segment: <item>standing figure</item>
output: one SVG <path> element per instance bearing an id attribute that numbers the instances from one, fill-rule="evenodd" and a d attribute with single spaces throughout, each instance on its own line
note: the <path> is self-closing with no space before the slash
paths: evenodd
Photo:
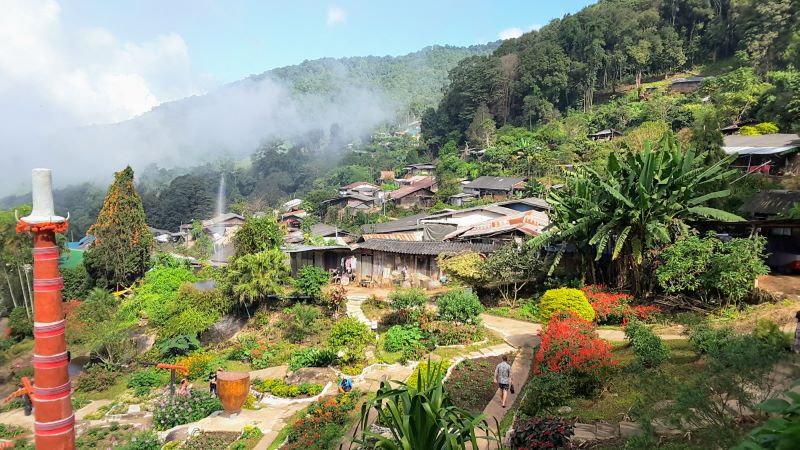
<path id="1" fill-rule="evenodd" d="M 796 326 L 795 339 L 793 347 L 793 351 L 796 353 L 800 353 L 800 311 L 797 311 L 796 316 L 797 324 Z"/>
<path id="2" fill-rule="evenodd" d="M 215 396 L 217 395 L 217 373 L 216 371 L 209 373 L 209 390 L 212 395 Z"/>
<path id="3" fill-rule="evenodd" d="M 494 382 L 497 383 L 501 392 L 501 405 L 504 409 L 506 406 L 507 395 L 512 382 L 511 377 L 511 367 L 508 361 L 507 355 L 503 355 L 502 360 L 496 367 L 494 377 Z"/>

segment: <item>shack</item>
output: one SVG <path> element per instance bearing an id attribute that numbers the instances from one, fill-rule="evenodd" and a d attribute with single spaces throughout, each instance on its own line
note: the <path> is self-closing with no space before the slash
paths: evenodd
<path id="1" fill-rule="evenodd" d="M 756 136 L 730 135 L 724 137 L 723 150 L 726 154 L 738 156 L 732 166 L 747 172 L 759 172 L 771 175 L 794 175 L 800 173 L 800 159 L 798 155 L 800 151 L 800 134 L 780 134 L 776 133 Z"/>
<path id="2" fill-rule="evenodd" d="M 624 134 L 614 129 L 605 129 L 589 135 L 587 137 L 594 141 L 610 141 L 616 138 L 623 136 Z"/>
<path id="3" fill-rule="evenodd" d="M 508 177 L 486 176 L 482 176 L 463 185 L 463 193 L 475 195 L 477 197 L 488 197 L 500 200 L 510 198 L 516 192 L 524 189 L 527 178 L 523 177 Z"/>
<path id="4" fill-rule="evenodd" d="M 298 271 L 305 266 L 315 266 L 328 271 L 335 270 L 341 265 L 342 259 L 351 256 L 353 253 L 350 247 L 342 245 L 324 245 L 320 246 L 306 245 L 293 245 L 285 247 L 284 250 L 289 256 L 292 277 L 297 276 Z"/>

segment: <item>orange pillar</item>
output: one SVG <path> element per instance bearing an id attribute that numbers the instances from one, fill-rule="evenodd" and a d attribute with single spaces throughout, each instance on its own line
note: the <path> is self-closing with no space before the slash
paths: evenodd
<path id="1" fill-rule="evenodd" d="M 50 173 L 46 173 L 47 182 L 46 190 L 39 188 L 37 193 L 36 173 L 45 169 L 35 169 L 33 193 L 34 201 L 33 214 L 18 221 L 17 228 L 19 232 L 29 231 L 33 233 L 34 343 L 34 380 L 33 393 L 35 444 L 37 449 L 52 450 L 71 450 L 75 448 L 74 416 L 71 403 L 71 385 L 68 372 L 68 359 L 65 335 L 65 321 L 62 305 L 61 291 L 63 284 L 58 267 L 59 250 L 55 238 L 55 231 L 64 232 L 67 226 L 66 219 L 52 214 L 52 196 L 49 183 Z M 49 204 L 36 201 L 44 194 L 49 197 Z"/>

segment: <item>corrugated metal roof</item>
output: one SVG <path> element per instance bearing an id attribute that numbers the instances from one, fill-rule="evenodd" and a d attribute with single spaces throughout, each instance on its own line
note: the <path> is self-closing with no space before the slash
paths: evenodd
<path id="1" fill-rule="evenodd" d="M 445 237 L 445 239 L 462 239 L 483 236 L 490 236 L 516 230 L 528 235 L 533 236 L 540 234 L 544 227 L 549 224 L 549 219 L 546 213 L 540 211 L 532 210 L 517 215 L 504 217 L 482 222 L 473 226 L 457 230 Z"/>
<path id="2" fill-rule="evenodd" d="M 370 239 L 358 245 L 357 248 L 362 249 L 380 251 L 391 253 L 419 255 L 429 255 L 433 256 L 441 254 L 453 253 L 457 253 L 470 250 L 482 253 L 491 253 L 496 248 L 491 244 L 460 242 L 426 241 L 417 241 L 413 242 L 383 239 Z"/>
<path id="3" fill-rule="evenodd" d="M 432 187 L 435 183 L 435 177 L 425 177 L 425 179 L 417 182 L 409 186 L 402 187 L 394 191 L 388 192 L 389 199 L 399 199 L 424 189 L 428 189 Z"/>
<path id="4" fill-rule="evenodd" d="M 745 213 L 754 214 L 777 215 L 785 212 L 789 209 L 796 203 L 800 203 L 800 191 L 774 190 L 755 193 L 747 202 L 745 202 L 739 210 Z"/>
<path id="5" fill-rule="evenodd" d="M 494 190 L 504 190 L 509 191 L 516 185 L 527 180 L 527 178 L 521 177 L 506 177 L 482 176 L 464 185 L 464 188 Z"/>
<path id="6" fill-rule="evenodd" d="M 422 225 L 418 222 L 422 219 L 428 217 L 428 214 L 422 213 L 410 216 L 409 216 L 388 222 L 376 224 L 366 224 L 361 227 L 362 232 L 367 233 L 386 233 L 411 230 L 422 229 Z"/>
<path id="7" fill-rule="evenodd" d="M 400 232 L 398 233 L 370 233 L 362 235 L 362 239 L 366 240 L 375 239 L 402 240 L 400 241 L 418 241 L 416 233 L 412 232 Z"/>

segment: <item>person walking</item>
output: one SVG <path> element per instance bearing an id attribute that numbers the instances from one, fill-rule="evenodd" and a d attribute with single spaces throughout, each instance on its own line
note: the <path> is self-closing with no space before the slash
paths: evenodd
<path id="1" fill-rule="evenodd" d="M 501 392 L 501 405 L 504 409 L 506 406 L 507 395 L 512 383 L 511 376 L 511 365 L 509 364 L 507 355 L 502 355 L 502 361 L 496 366 L 494 374 L 494 382 L 498 385 Z"/>

